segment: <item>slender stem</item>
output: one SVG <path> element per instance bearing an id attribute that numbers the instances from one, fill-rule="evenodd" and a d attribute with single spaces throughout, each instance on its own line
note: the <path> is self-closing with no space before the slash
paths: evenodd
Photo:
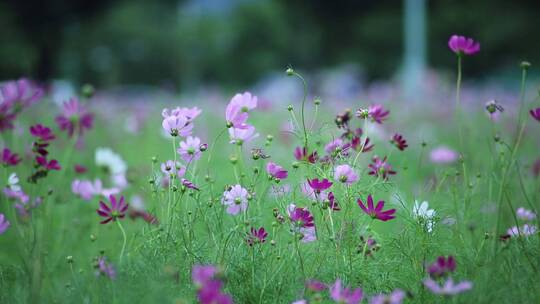
<path id="1" fill-rule="evenodd" d="M 294 234 L 295 241 L 295 245 L 298 257 L 299 257 L 300 265 L 303 276 L 303 280 L 305 281 L 306 279 L 306 275 L 305 271 L 303 258 L 300 252 L 299 246 L 298 242 L 299 243 L 298 235 L 296 234 Z"/>
<path id="2" fill-rule="evenodd" d="M 118 226 L 122 233 L 123 239 L 123 243 L 120 255 L 120 263 L 122 263 L 122 260 L 124 253 L 126 245 L 127 239 L 125 231 L 120 221 L 118 219 L 114 221 L 116 221 Z"/>
<path id="3" fill-rule="evenodd" d="M 305 113 L 304 115 L 305 109 L 305 104 L 307 97 L 307 83 L 303 77 L 299 74 L 296 72 L 294 72 L 295 77 L 296 76 L 302 81 L 303 85 L 304 94 L 303 95 L 301 110 L 301 117 L 303 130 L 304 136 L 304 147 L 307 151 L 308 145 L 308 139 L 306 126 L 305 121 Z"/>
<path id="4" fill-rule="evenodd" d="M 458 53 L 457 60 L 458 60 L 457 67 L 456 93 L 455 110 L 455 116 L 458 127 L 459 140 L 461 152 L 463 153 L 463 147 L 464 149 L 463 142 L 461 116 L 461 103 L 460 96 L 462 77 L 462 55 Z"/>

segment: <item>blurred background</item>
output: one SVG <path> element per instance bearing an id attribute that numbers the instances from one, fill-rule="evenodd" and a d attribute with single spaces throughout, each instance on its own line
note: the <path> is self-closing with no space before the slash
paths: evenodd
<path id="1" fill-rule="evenodd" d="M 447 48 L 448 37 L 455 33 L 472 37 L 481 42 L 482 49 L 479 55 L 468 58 L 465 66 L 467 77 L 485 81 L 486 77 L 499 80 L 504 76 L 519 81 L 519 61 L 524 60 L 540 64 L 540 0 L 509 1 L 505 0 L 363 0 L 328 1 L 324 0 L 173 0 L 152 1 L 132 0 L 95 0 L 91 1 L 59 0 L 5 0 L 0 3 L 0 32 L 3 42 L 0 46 L 0 81 L 24 76 L 47 82 L 66 79 L 75 86 L 89 82 L 102 89 L 120 86 L 147 86 L 165 88 L 174 92 L 196 91 L 203 85 L 229 89 L 251 86 L 284 71 L 289 64 L 313 76 L 338 71 L 335 80 L 341 83 L 374 82 L 384 79 L 398 79 L 411 90 L 424 79 L 426 71 L 455 74 L 455 57 Z"/>

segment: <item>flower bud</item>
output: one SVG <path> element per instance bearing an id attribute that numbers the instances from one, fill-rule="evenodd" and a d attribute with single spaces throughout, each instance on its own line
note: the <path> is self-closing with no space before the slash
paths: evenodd
<path id="1" fill-rule="evenodd" d="M 321 100 L 320 97 L 315 97 L 314 102 L 315 105 L 318 106 L 321 104 Z"/>
<path id="2" fill-rule="evenodd" d="M 91 98 L 95 93 L 95 89 L 93 85 L 89 84 L 84 84 L 81 89 L 81 91 L 82 95 L 86 98 Z"/>
<path id="3" fill-rule="evenodd" d="M 273 136 L 271 135 L 267 135 L 266 137 L 267 141 L 272 142 L 273 138 Z"/>
<path id="4" fill-rule="evenodd" d="M 289 112 L 293 111 L 293 105 L 289 104 L 291 105 L 288 105 L 287 109 Z"/>
<path id="5" fill-rule="evenodd" d="M 523 61 L 520 63 L 520 67 L 525 70 L 527 70 L 529 67 L 530 69 L 531 63 L 527 61 Z"/>
<path id="6" fill-rule="evenodd" d="M 199 150 L 202 152 L 205 152 L 208 148 L 208 144 L 204 143 L 199 146 Z"/>
<path id="7" fill-rule="evenodd" d="M 286 72 L 287 76 L 291 76 L 294 75 L 294 70 L 290 67 L 286 69 Z"/>
<path id="8" fill-rule="evenodd" d="M 158 160 L 156 156 L 153 156 L 151 159 L 152 163 L 155 163 L 153 164 L 157 163 Z"/>
<path id="9" fill-rule="evenodd" d="M 229 161 L 232 162 L 230 163 L 234 165 L 235 164 L 238 162 L 238 158 L 234 155 L 230 156 Z"/>
<path id="10" fill-rule="evenodd" d="M 74 261 L 72 256 L 68 256 L 66 257 L 66 261 L 68 264 L 72 264 Z"/>

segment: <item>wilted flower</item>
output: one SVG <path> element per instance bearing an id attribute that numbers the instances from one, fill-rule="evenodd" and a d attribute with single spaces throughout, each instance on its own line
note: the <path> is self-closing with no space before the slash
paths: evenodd
<path id="1" fill-rule="evenodd" d="M 516 210 L 516 216 L 521 219 L 527 221 L 531 221 L 535 219 L 536 218 L 536 214 L 532 211 L 526 209 L 522 207 L 521 207 Z"/>
<path id="2" fill-rule="evenodd" d="M 353 168 L 348 165 L 344 164 L 345 165 L 340 165 L 335 168 L 334 173 L 334 179 L 345 184 L 350 185 L 358 181 L 358 175 L 354 172 Z"/>
<path id="3" fill-rule="evenodd" d="M 453 282 L 452 278 L 448 278 L 441 287 L 437 282 L 430 278 L 426 278 L 423 283 L 432 293 L 439 295 L 445 295 L 449 296 L 454 295 L 470 290 L 472 287 L 472 283 L 469 281 L 463 281 L 457 284 Z"/>
<path id="4" fill-rule="evenodd" d="M 466 54 L 467 55 L 474 55 L 480 51 L 480 44 L 472 39 L 462 36 L 456 35 L 452 35 L 449 40 L 448 45 L 451 50 L 458 55 Z"/>
<path id="5" fill-rule="evenodd" d="M 395 218 L 394 214 L 396 211 L 396 209 L 392 209 L 384 211 L 383 210 L 385 202 L 381 200 L 374 207 L 372 196 L 368 194 L 367 203 L 367 208 L 364 204 L 361 199 L 358 199 L 357 202 L 360 208 L 367 214 L 374 219 L 377 219 L 383 221 L 387 221 Z"/>
<path id="6" fill-rule="evenodd" d="M 368 152 L 372 150 L 373 150 L 374 146 L 373 144 L 370 144 L 370 140 L 367 136 L 362 145 L 361 140 L 362 139 L 358 136 L 356 136 L 352 138 L 351 142 L 351 146 L 354 150 L 359 151 L 361 148 L 361 152 L 364 153 Z"/>
<path id="7" fill-rule="evenodd" d="M 264 228 L 265 227 L 261 227 L 258 229 L 251 227 L 250 231 L 251 232 L 247 234 L 246 241 L 249 246 L 253 246 L 255 244 L 262 243 L 266 242 L 266 238 L 268 234 Z"/>
<path id="8" fill-rule="evenodd" d="M 201 143 L 200 139 L 197 137 L 188 136 L 185 141 L 181 141 L 179 144 L 180 146 L 177 151 L 181 156 L 183 160 L 187 162 L 191 162 L 199 159 L 201 155 L 200 147 Z"/>
<path id="9" fill-rule="evenodd" d="M 387 159 L 386 155 L 382 160 L 378 156 L 374 156 L 372 159 L 372 163 L 368 165 L 368 166 L 370 170 L 368 173 L 369 175 L 373 175 L 378 177 L 382 177 L 385 181 L 386 180 L 388 179 L 389 175 L 395 175 L 397 171 L 394 171 L 389 163 L 387 163 Z"/>
<path id="10" fill-rule="evenodd" d="M 455 162 L 458 158 L 458 153 L 453 150 L 449 148 L 444 146 L 441 146 L 434 149 L 430 152 L 430 159 L 433 163 L 440 164 L 450 164 Z"/>
<path id="11" fill-rule="evenodd" d="M 246 92 L 242 94 L 236 94 L 231 100 L 227 106 L 225 116 L 226 116 L 227 126 L 231 128 L 242 129 L 247 129 L 249 125 L 246 124 L 249 115 L 248 114 L 249 111 L 254 109 L 257 105 L 257 96 L 252 96 L 250 92 Z"/>
<path id="12" fill-rule="evenodd" d="M 4 233 L 9 228 L 10 224 L 10 222 L 5 218 L 4 214 L 0 213 L 0 235 Z"/>
<path id="13" fill-rule="evenodd" d="M 540 106 L 539 108 L 531 109 L 530 111 L 530 115 L 536 120 L 540 122 Z"/>
<path id="14" fill-rule="evenodd" d="M 97 211 L 98 215 L 105 218 L 104 220 L 99 223 L 105 224 L 111 221 L 115 221 L 119 218 L 124 218 L 127 210 L 129 206 L 125 201 L 124 196 L 121 196 L 118 202 L 114 194 L 109 196 L 110 203 L 110 207 L 102 201 L 99 202 L 100 207 Z"/>
<path id="15" fill-rule="evenodd" d="M 491 115 L 493 115 L 498 112 L 503 112 L 504 110 L 504 108 L 495 100 L 488 100 L 490 101 L 486 102 L 485 107 L 486 111 Z"/>
<path id="16" fill-rule="evenodd" d="M 453 256 L 452 257 L 451 255 L 447 257 L 443 256 L 439 256 L 436 261 L 429 266 L 427 270 L 430 276 L 434 278 L 437 278 L 445 276 L 455 271 L 456 267 L 456 262 Z"/>
<path id="17" fill-rule="evenodd" d="M 435 210 L 431 209 L 429 209 L 429 204 L 427 201 L 423 201 L 420 205 L 415 199 L 415 203 L 413 209 L 413 216 L 421 220 L 428 232 L 432 232 L 434 224 L 434 218 L 436 214 Z"/>
<path id="18" fill-rule="evenodd" d="M 274 178 L 279 180 L 284 179 L 288 177 L 288 173 L 286 169 L 285 171 L 282 167 L 273 162 L 268 162 L 266 166 L 266 170 L 269 175 Z"/>
<path id="19" fill-rule="evenodd" d="M 395 133 L 391 140 L 391 143 L 395 146 L 401 151 L 406 150 L 404 149 L 408 147 L 408 145 L 406 141 L 403 137 L 402 135 Z"/>
<path id="20" fill-rule="evenodd" d="M 337 279 L 333 285 L 329 287 L 330 295 L 334 302 L 348 304 L 357 304 L 361 302 L 363 296 L 363 292 L 361 288 L 357 288 L 353 290 L 342 286 L 342 283 L 340 279 Z"/>
<path id="21" fill-rule="evenodd" d="M 91 129 L 93 125 L 93 114 L 88 111 L 84 106 L 80 104 L 77 98 L 72 98 L 63 104 L 62 113 L 56 117 L 56 121 L 58 125 L 61 130 L 67 130 L 69 137 L 72 137 L 77 130 L 80 136 L 82 136 L 85 130 Z"/>
<path id="22" fill-rule="evenodd" d="M 18 154 L 14 153 L 13 154 L 9 148 L 4 148 L 2 152 L 2 164 L 7 167 L 8 166 L 16 166 L 21 160 L 21 159 Z"/>
<path id="23" fill-rule="evenodd" d="M 361 254 L 368 256 L 371 256 L 375 251 L 379 250 L 380 246 L 377 242 L 373 237 L 369 236 L 367 238 L 363 236 L 360 236 L 360 243 L 358 246 L 358 253 Z"/>
<path id="24" fill-rule="evenodd" d="M 223 193 L 222 204 L 227 206 L 227 213 L 232 215 L 236 215 L 246 210 L 248 206 L 248 200 L 249 194 L 247 190 L 240 185 L 235 185 Z"/>
<path id="25" fill-rule="evenodd" d="M 395 289 L 392 293 L 388 295 L 382 294 L 377 295 L 371 298 L 370 303 L 371 304 L 401 304 L 405 298 L 406 294 L 403 290 L 399 289 Z"/>

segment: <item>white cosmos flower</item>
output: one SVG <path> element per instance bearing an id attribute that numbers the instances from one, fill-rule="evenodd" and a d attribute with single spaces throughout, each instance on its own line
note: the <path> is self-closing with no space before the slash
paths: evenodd
<path id="1" fill-rule="evenodd" d="M 434 224 L 434 219 L 436 215 L 436 211 L 433 209 L 429 209 L 429 204 L 427 201 L 423 201 L 420 205 L 419 202 L 415 200 L 415 203 L 413 209 L 413 214 L 415 218 L 423 220 L 423 221 L 428 232 L 432 232 Z"/>
<path id="2" fill-rule="evenodd" d="M 118 175 L 123 174 L 127 171 L 127 166 L 123 159 L 109 148 L 97 148 L 95 154 L 95 159 L 96 165 L 107 168 L 112 175 Z"/>
<path id="3" fill-rule="evenodd" d="M 8 187 L 13 191 L 21 191 L 21 188 L 19 184 L 19 179 L 16 173 L 11 173 L 8 179 Z"/>

